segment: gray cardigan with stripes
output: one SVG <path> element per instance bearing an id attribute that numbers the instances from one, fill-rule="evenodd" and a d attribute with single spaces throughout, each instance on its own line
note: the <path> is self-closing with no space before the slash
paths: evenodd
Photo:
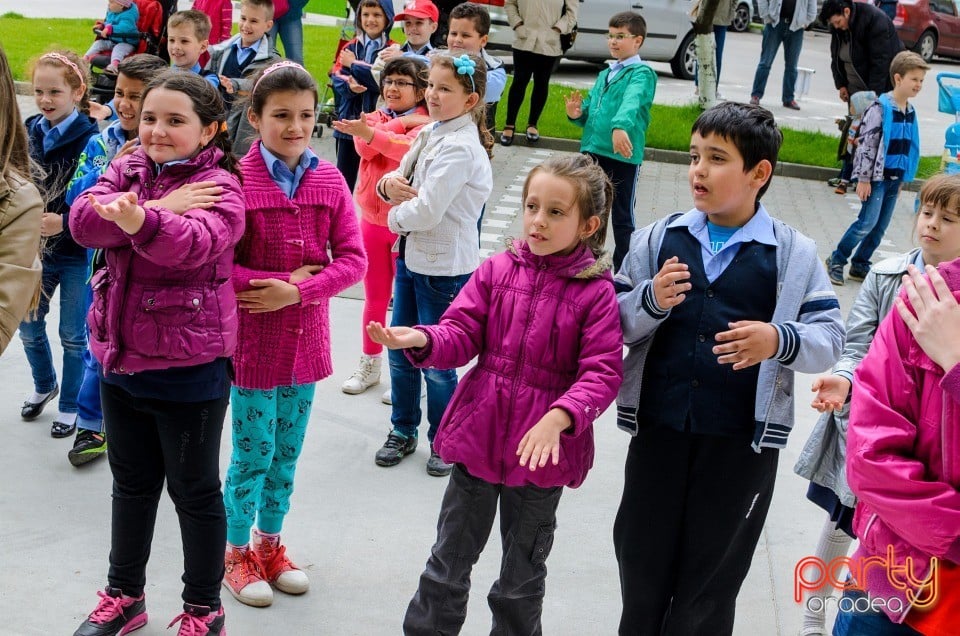
<path id="1" fill-rule="evenodd" d="M 754 448 L 758 453 L 761 447 L 784 448 L 794 423 L 793 372 L 818 373 L 831 367 L 838 359 L 843 347 L 845 333 L 838 301 L 817 253 L 814 241 L 781 221 L 772 218 L 777 239 L 777 299 L 772 322 L 779 335 L 778 350 L 774 357 L 761 363 L 756 394 Z M 620 317 L 628 352 L 624 364 L 624 381 L 617 399 L 618 426 L 634 435 L 639 431 L 636 415 L 646 357 L 657 327 L 670 316 L 658 308 L 653 300 L 652 279 L 658 270 L 657 257 L 666 227 L 682 214 L 676 213 L 634 232 L 629 252 L 616 276 Z"/>

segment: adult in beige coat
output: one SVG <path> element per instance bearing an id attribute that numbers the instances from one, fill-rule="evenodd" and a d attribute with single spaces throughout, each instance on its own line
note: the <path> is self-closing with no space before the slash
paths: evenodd
<path id="1" fill-rule="evenodd" d="M 40 232 L 43 203 L 39 192 L 29 179 L 30 163 L 26 133 L 17 104 L 13 80 L 5 53 L 0 46 L 0 103 L 5 105 L 0 111 L 0 355 L 4 351 L 35 298 L 41 275 L 41 266 L 39 258 Z"/>
<path id="2" fill-rule="evenodd" d="M 514 32 L 512 48 L 514 66 L 513 81 L 508 97 L 507 111 L 504 129 L 501 134 L 500 143 L 505 146 L 512 144 L 518 114 L 525 97 L 528 84 L 533 79 L 526 133 L 527 141 L 533 143 L 539 140 L 538 121 L 548 98 L 550 77 L 557 62 L 563 53 L 560 42 L 560 34 L 569 34 L 577 24 L 578 0 L 505 0 L 504 7 L 508 21 Z"/>

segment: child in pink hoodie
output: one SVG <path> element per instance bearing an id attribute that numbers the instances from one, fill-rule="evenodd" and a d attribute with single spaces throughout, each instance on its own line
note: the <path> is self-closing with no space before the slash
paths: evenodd
<path id="1" fill-rule="evenodd" d="M 424 103 L 427 69 L 426 63 L 419 56 L 402 56 L 391 59 L 384 67 L 380 77 L 381 93 L 385 102 L 384 107 L 357 120 L 340 120 L 333 122 L 336 129 L 352 136 L 361 161 L 354 196 L 362 215 L 360 226 L 369 266 L 364 279 L 364 305 L 362 326 L 374 321 L 384 322 L 392 292 L 397 254 L 394 248 L 399 237 L 388 228 L 387 215 L 392 206 L 377 195 L 376 185 L 383 176 L 399 167 L 400 161 L 423 126 L 431 121 Z M 342 385 L 342 392 L 349 394 L 359 394 L 380 383 L 382 346 L 370 339 L 362 327 L 363 351 L 359 366 Z"/>
<path id="2" fill-rule="evenodd" d="M 438 537 L 403 622 L 404 634 L 459 633 L 466 615 L 470 572 L 485 545 L 499 505 L 503 558 L 501 573 L 488 595 L 495 633 L 540 634 L 546 565 L 556 525 L 556 511 L 564 486 L 579 487 L 594 462 L 593 422 L 612 402 L 622 380 L 622 332 L 608 258 L 602 253 L 613 188 L 601 169 L 583 154 L 551 159 L 531 171 L 523 190 L 525 239 L 511 242 L 506 252 L 490 258 L 477 269 L 436 325 L 383 328 L 378 322 L 368 325 L 370 337 L 392 349 L 410 349 L 405 353 L 415 366 L 454 369 L 477 357 L 477 363 L 458 384 L 433 442 L 443 461 L 454 464 L 439 516 Z"/>

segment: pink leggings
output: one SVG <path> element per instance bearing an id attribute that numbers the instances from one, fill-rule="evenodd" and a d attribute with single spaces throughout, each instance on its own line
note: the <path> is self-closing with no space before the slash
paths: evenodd
<path id="1" fill-rule="evenodd" d="M 368 261 L 368 267 L 363 281 L 365 294 L 362 329 L 363 353 L 372 356 L 380 356 L 384 347 L 368 338 L 365 327 L 371 321 L 386 322 L 387 310 L 392 291 L 396 268 L 395 263 L 398 254 L 391 251 L 398 237 L 388 227 L 377 225 L 361 219 L 360 223 L 362 238 Z"/>

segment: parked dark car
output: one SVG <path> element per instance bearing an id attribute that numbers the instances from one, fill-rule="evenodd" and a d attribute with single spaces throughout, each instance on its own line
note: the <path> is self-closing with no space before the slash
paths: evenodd
<path id="1" fill-rule="evenodd" d="M 900 0 L 894 22 L 899 37 L 905 46 L 919 53 L 925 61 L 930 61 L 934 55 L 946 57 L 960 58 L 960 12 L 957 5 L 958 0 Z"/>

